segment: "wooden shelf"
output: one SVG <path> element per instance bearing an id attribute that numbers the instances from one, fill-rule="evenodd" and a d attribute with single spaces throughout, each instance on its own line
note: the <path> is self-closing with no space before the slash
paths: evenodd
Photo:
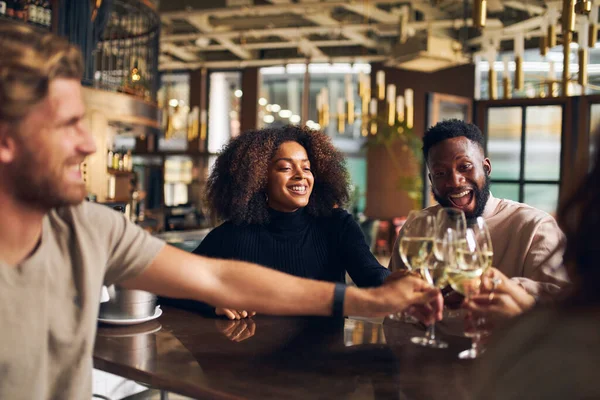
<path id="1" fill-rule="evenodd" d="M 5 15 L 0 15 L 0 23 L 9 22 L 26 25 L 32 28 L 41 33 L 50 33 L 51 31 L 51 27 L 48 27 L 38 24 L 31 23 L 15 17 L 11 17 L 4 14 Z"/>
<path id="2" fill-rule="evenodd" d="M 119 176 L 130 176 L 134 174 L 134 172 L 132 171 L 120 170 L 116 170 L 111 168 L 107 168 L 107 173 L 112 175 Z"/>
<path id="3" fill-rule="evenodd" d="M 205 157 L 213 155 L 217 155 L 216 153 L 202 152 L 196 152 L 178 151 L 166 152 L 162 151 L 160 152 L 133 152 L 131 156 L 137 156 L 148 157 L 155 156 L 159 157 L 174 156 L 185 156 L 194 157 L 203 156 Z"/>

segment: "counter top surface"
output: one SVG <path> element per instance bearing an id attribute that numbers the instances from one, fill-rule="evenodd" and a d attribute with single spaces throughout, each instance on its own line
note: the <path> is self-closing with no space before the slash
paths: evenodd
<path id="1" fill-rule="evenodd" d="M 441 335 L 450 345 L 448 349 L 430 349 L 417 346 L 410 342 L 410 337 L 423 334 L 422 326 L 387 320 L 383 324 L 357 319 L 336 320 L 328 318 L 290 318 L 257 316 L 249 320 L 232 321 L 208 318 L 176 308 L 164 307 L 164 314 L 157 320 L 127 327 L 100 325 L 97 334 L 93 367 L 159 388 L 196 398 L 248 399 L 332 399 L 341 398 L 364 399 L 405 399 L 468 398 L 468 390 L 472 384 L 470 373 L 473 362 L 458 360 L 457 353 L 469 347 L 470 341 L 462 336 Z"/>

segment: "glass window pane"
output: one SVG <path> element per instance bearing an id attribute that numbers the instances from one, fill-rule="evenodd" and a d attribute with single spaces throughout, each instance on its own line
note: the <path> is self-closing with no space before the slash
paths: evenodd
<path id="1" fill-rule="evenodd" d="M 559 188 L 558 184 L 527 184 L 524 188 L 524 201 L 525 203 L 554 215 L 555 214 L 558 202 Z"/>
<path id="2" fill-rule="evenodd" d="M 560 163 L 562 120 L 562 106 L 531 106 L 526 108 L 525 153 L 525 179 L 532 180 L 559 180 L 560 176 Z"/>
<path id="3" fill-rule="evenodd" d="M 240 121 L 241 99 L 241 72 L 233 71 L 228 72 L 212 72 L 209 76 L 208 139 L 208 150 L 212 153 L 217 153 L 232 138 L 238 136 L 240 129 Z"/>
<path id="4" fill-rule="evenodd" d="M 519 201 L 519 184 L 515 183 L 492 183 L 490 187 L 492 193 L 494 197 L 498 198 L 511 199 L 509 200 Z"/>
<path id="5" fill-rule="evenodd" d="M 518 179 L 520 175 L 521 132 L 522 128 L 522 107 L 495 107 L 488 110 L 487 133 L 488 137 L 488 141 L 487 145 L 488 155 L 492 162 L 492 177 L 495 179 Z"/>

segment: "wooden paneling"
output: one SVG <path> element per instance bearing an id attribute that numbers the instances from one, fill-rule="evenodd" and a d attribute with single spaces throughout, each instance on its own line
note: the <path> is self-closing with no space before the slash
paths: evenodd
<path id="1" fill-rule="evenodd" d="M 473 99 L 475 76 L 475 70 L 473 65 L 465 65 L 429 73 L 385 67 L 381 64 L 373 64 L 371 73 L 372 87 L 376 88 L 375 78 L 377 71 L 382 70 L 386 73 L 386 85 L 392 83 L 396 85 L 398 94 L 403 94 L 405 89 L 410 88 L 414 90 L 414 131 L 421 137 L 427 128 L 427 117 L 426 112 L 427 94 L 433 92 L 469 98 Z M 380 149 L 370 148 L 367 155 L 367 204 L 365 214 L 372 218 L 387 219 L 408 215 L 413 203 L 398 187 L 399 177 L 421 172 L 407 156 L 408 149 L 398 145 L 393 148 L 394 155 L 402 164 L 402 171 L 398 171 L 394 166 L 391 158 Z M 377 109 L 381 112 L 386 109 L 385 101 L 380 101 Z"/>

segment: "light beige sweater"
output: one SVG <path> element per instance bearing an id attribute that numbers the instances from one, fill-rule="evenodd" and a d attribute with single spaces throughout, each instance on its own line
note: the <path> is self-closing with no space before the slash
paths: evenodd
<path id="1" fill-rule="evenodd" d="M 545 300 L 554 295 L 564 286 L 568 284 L 568 279 L 562 260 L 566 240 L 555 219 L 547 213 L 525 204 L 505 199 L 496 199 L 491 194 L 484 210 L 483 216 L 489 228 L 494 251 L 493 266 L 509 277 L 514 278 L 530 293 L 541 300 Z M 389 267 L 393 271 L 403 266 L 398 250 L 400 234 L 394 245 Z M 424 210 L 435 215 L 442 206 L 434 205 Z"/>

